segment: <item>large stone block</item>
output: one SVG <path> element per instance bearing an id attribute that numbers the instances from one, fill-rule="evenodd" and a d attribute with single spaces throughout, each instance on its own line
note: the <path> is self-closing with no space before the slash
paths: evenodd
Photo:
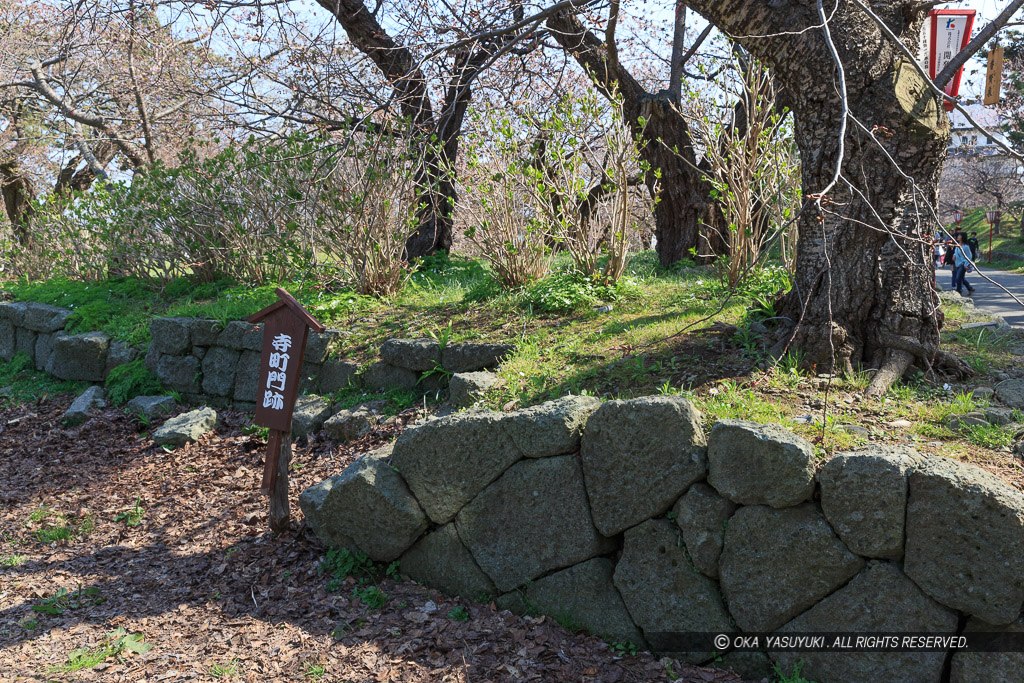
<path id="1" fill-rule="evenodd" d="M 612 550 L 613 544 L 598 533 L 592 522 L 579 464 L 571 455 L 525 460 L 513 465 L 496 481 L 481 492 L 457 514 L 456 520 L 459 536 L 469 548 L 477 562 L 501 591 L 508 591 L 547 572 L 575 564 Z M 392 461 L 398 460 L 399 448 L 397 443 Z"/>
<path id="2" fill-rule="evenodd" d="M 905 571 L 924 591 L 940 602 L 992 624 L 1008 624 L 1018 619 L 1024 600 L 1024 496 L 1000 478 L 974 466 L 940 457 L 927 457 L 910 474 L 906 524 Z"/>
<path id="3" fill-rule="evenodd" d="M 340 411 L 326 420 L 323 424 L 324 431 L 332 439 L 343 442 L 354 440 L 359 438 L 370 432 L 380 420 L 382 416 L 381 410 L 386 403 L 382 401 L 373 401 L 358 405 L 350 409 Z"/>
<path id="4" fill-rule="evenodd" d="M 441 364 L 441 350 L 437 341 L 429 338 L 417 338 L 415 339 L 389 339 L 382 344 L 380 354 L 383 362 L 397 367 L 415 371 L 427 371 L 433 369 Z"/>
<path id="5" fill-rule="evenodd" d="M 156 444 L 174 447 L 179 447 L 191 442 L 197 441 L 204 435 L 214 429 L 217 423 L 218 415 L 212 408 L 205 407 L 176 416 L 165 421 L 163 425 L 154 432 L 153 439 Z"/>
<path id="6" fill-rule="evenodd" d="M 359 365 L 352 361 L 329 359 L 323 363 L 317 376 L 317 390 L 323 394 L 330 394 L 358 383 L 356 376 L 359 370 Z"/>
<path id="7" fill-rule="evenodd" d="M 849 549 L 860 556 L 897 559 L 903 556 L 905 514 L 907 501 L 907 473 L 922 457 L 911 448 L 874 446 L 862 451 L 837 454 L 825 463 L 818 475 L 821 486 L 821 503 L 824 514 L 836 532 Z"/>
<path id="8" fill-rule="evenodd" d="M 651 517 L 665 513 L 692 483 L 704 478 L 706 469 L 706 440 L 700 425 L 700 413 L 686 400 L 678 397 L 660 396 L 611 401 L 602 405 L 589 418 L 582 438 L 581 451 L 584 474 L 595 523 L 603 535 L 612 536 Z"/>
<path id="9" fill-rule="evenodd" d="M 262 338 L 263 324 L 254 325 L 245 321 L 230 321 L 225 325 L 223 331 L 217 336 L 217 345 L 239 350 L 260 351 L 262 347 Z"/>
<path id="10" fill-rule="evenodd" d="M 0 319 L 0 359 L 9 360 L 14 356 L 16 347 L 16 338 L 14 325 L 8 319 Z"/>
<path id="11" fill-rule="evenodd" d="M 331 415 L 331 406 L 321 398 L 314 396 L 301 396 L 297 398 L 293 414 L 292 427 L 292 435 L 297 438 L 306 438 L 318 432 L 323 426 L 325 420 Z"/>
<path id="12" fill-rule="evenodd" d="M 191 352 L 192 343 L 191 338 L 191 329 L 192 319 L 185 317 L 171 317 L 167 318 L 156 318 L 151 321 L 149 326 L 152 340 L 150 346 L 162 354 L 183 355 Z"/>
<path id="13" fill-rule="evenodd" d="M 389 562 L 397 558 L 410 547 L 428 526 L 427 519 L 400 475 L 382 458 L 362 457 L 350 465 L 340 474 L 308 488 L 299 497 L 299 503 L 308 523 L 320 540 L 327 546 L 346 548 L 364 553 L 376 561 Z"/>
<path id="14" fill-rule="evenodd" d="M 762 506 L 741 507 L 729 520 L 719 564 L 720 584 L 736 622 L 743 631 L 772 631 L 810 607 L 858 573 L 865 561 L 854 555 L 845 547 L 813 504 L 807 503 L 798 506 L 779 509 Z"/>
<path id="15" fill-rule="evenodd" d="M 502 425 L 525 457 L 544 457 L 572 453 L 579 449 L 583 431 L 588 419 L 602 404 L 595 397 L 567 396 L 508 414 L 503 420 Z"/>
<path id="16" fill-rule="evenodd" d="M 622 643 L 631 642 L 639 649 L 645 649 L 646 643 L 642 634 L 633 622 L 613 581 L 615 566 L 611 560 L 599 557 L 591 559 L 532 582 L 526 588 L 498 599 L 498 606 L 517 613 L 536 612 L 553 617 L 563 624 L 582 629 L 609 641 Z"/>
<path id="17" fill-rule="evenodd" d="M 233 397 L 235 401 L 254 403 L 257 398 L 257 388 L 261 356 L 260 352 L 244 351 L 240 355 L 236 369 Z"/>
<path id="18" fill-rule="evenodd" d="M 994 388 L 996 398 L 1004 404 L 1012 408 L 1024 409 L 1024 379 L 1018 378 L 1013 378 L 998 383 Z"/>
<path id="19" fill-rule="evenodd" d="M 200 361 L 192 356 L 182 356 L 162 355 L 157 365 L 156 375 L 164 386 L 175 391 L 186 393 L 202 393 Z"/>
<path id="20" fill-rule="evenodd" d="M 478 401 L 492 388 L 499 385 L 503 380 L 498 375 L 492 372 L 476 372 L 456 373 L 451 376 L 449 384 L 449 403 L 453 406 L 459 408 L 467 408 L 472 406 Z"/>
<path id="21" fill-rule="evenodd" d="M 156 370 L 159 364 L 159 361 L 162 355 L 150 346 L 144 358 L 144 364 L 148 370 L 154 374 L 156 374 Z"/>
<path id="22" fill-rule="evenodd" d="M 0 320 L 9 320 L 15 328 L 21 326 L 28 303 L 24 302 L 10 302 L 0 301 Z"/>
<path id="23" fill-rule="evenodd" d="M 951 668 L 950 683 L 1019 683 L 1024 680 L 1024 652 L 1018 651 L 994 652 L 979 652 L 959 651 L 953 655 Z M 1014 639 L 1018 644 L 1024 637 L 1024 618 L 1019 618 L 1008 626 L 994 626 L 972 617 L 967 623 L 963 631 L 965 635 L 980 632 L 990 634 L 992 638 L 1006 637 Z"/>
<path id="24" fill-rule="evenodd" d="M 371 389 L 380 390 L 386 390 L 395 388 L 402 389 L 416 389 L 418 384 L 418 375 L 414 371 L 382 362 L 375 362 L 364 371 L 362 378 L 364 384 Z"/>
<path id="25" fill-rule="evenodd" d="M 217 346 L 209 348 L 203 358 L 201 365 L 203 375 L 202 388 L 205 393 L 215 396 L 231 396 L 234 390 L 236 375 L 240 353 L 232 349 Z"/>
<path id="26" fill-rule="evenodd" d="M 812 444 L 775 424 L 764 425 L 740 420 L 722 420 L 715 424 L 708 439 L 708 482 L 725 497 L 737 503 L 748 505 L 767 504 L 777 508 L 795 505 L 811 498 L 814 490 L 815 459 Z"/>
<path id="27" fill-rule="evenodd" d="M 103 382 L 106 366 L 106 359 L 110 344 L 110 337 L 98 331 L 75 335 L 54 336 L 52 354 L 47 368 L 47 372 L 61 379 L 97 382 Z"/>
<path id="28" fill-rule="evenodd" d="M 718 578 L 718 563 L 724 542 L 726 523 L 738 506 L 721 496 L 710 486 L 700 481 L 692 485 L 688 491 L 679 499 L 673 509 L 675 520 L 682 534 L 685 545 L 696 568 L 710 578 Z"/>
<path id="29" fill-rule="evenodd" d="M 709 652 L 674 653 L 670 649 L 674 634 L 693 632 L 726 632 L 734 630 L 716 583 L 692 569 L 680 540 L 678 529 L 667 520 L 646 520 L 625 532 L 622 555 L 615 570 L 614 581 L 632 618 L 641 629 L 653 648 L 691 662 L 705 661 L 713 655 Z"/>
<path id="30" fill-rule="evenodd" d="M 205 319 L 194 319 L 191 324 L 191 342 L 193 346 L 207 347 L 216 346 L 218 338 L 224 327 L 223 323 L 217 320 Z"/>
<path id="31" fill-rule="evenodd" d="M 71 406 L 66 410 L 63 416 L 63 420 L 66 425 L 72 426 L 81 424 L 89 418 L 90 411 L 94 409 L 98 409 L 106 407 L 106 402 L 104 399 L 104 392 L 102 388 L 98 386 L 90 386 L 72 402 Z"/>
<path id="32" fill-rule="evenodd" d="M 46 304 L 33 302 L 26 302 L 20 325 L 30 330 L 43 333 L 52 333 L 64 329 L 68 319 L 74 311 Z"/>
<path id="33" fill-rule="evenodd" d="M 442 367 L 449 372 L 456 373 L 473 372 L 496 367 L 505 358 L 515 352 L 515 347 L 510 344 L 498 344 L 469 342 L 467 343 L 447 344 L 442 353 Z"/>
<path id="34" fill-rule="evenodd" d="M 886 562 L 873 562 L 846 585 L 825 598 L 781 628 L 778 633 L 852 632 L 859 635 L 916 632 L 951 634 L 957 632 L 958 615 L 929 598 L 893 564 Z M 897 681 L 911 683 L 931 683 L 941 680 L 945 656 L 944 652 L 903 651 L 842 653 L 832 652 L 797 652 L 771 653 L 783 672 L 790 672 L 802 659 L 804 677 L 817 681 L 842 681 L 846 683 L 876 683 L 880 681 Z"/>
<path id="35" fill-rule="evenodd" d="M 304 363 L 321 364 L 325 362 L 329 354 L 336 349 L 344 337 L 343 333 L 340 330 L 329 328 L 322 333 L 311 331 L 307 339 L 307 343 L 303 357 Z"/>
<path id="36" fill-rule="evenodd" d="M 15 353 L 26 353 L 30 357 L 34 359 L 35 349 L 39 333 L 22 327 L 15 328 Z"/>
<path id="37" fill-rule="evenodd" d="M 405 430 L 396 441 L 393 460 L 428 515 L 435 522 L 441 524 L 451 521 L 457 512 L 486 486 L 496 479 L 521 456 L 510 436 L 501 428 L 501 415 L 493 413 L 464 413 L 429 421 L 423 425 Z"/>
<path id="38" fill-rule="evenodd" d="M 34 359 L 35 366 L 37 370 L 45 370 L 49 363 L 53 348 L 53 342 L 55 334 L 63 334 L 61 333 L 39 333 L 36 339 L 34 352 L 32 355 Z M 109 363 L 110 353 L 108 350 L 108 365 Z M 112 343 L 111 348 L 114 348 Z"/>
<path id="39" fill-rule="evenodd" d="M 485 602 L 496 594 L 496 589 L 492 581 L 479 567 L 469 551 L 461 541 L 454 523 L 449 523 L 426 535 L 418 541 L 399 558 L 399 566 L 402 573 L 413 579 L 451 595 L 463 597 L 470 600 Z"/>
<path id="40" fill-rule="evenodd" d="M 111 370 L 122 365 L 132 362 L 137 359 L 139 355 L 139 351 L 126 343 L 114 339 L 111 343 L 108 353 L 105 369 L 106 374 L 109 374 Z M 39 352 L 40 344 L 43 336 L 37 344 L 37 355 Z"/>
<path id="41" fill-rule="evenodd" d="M 125 409 L 130 412 L 141 416 L 150 421 L 157 419 L 175 410 L 176 406 L 176 400 L 171 396 L 135 396 L 125 405 Z"/>

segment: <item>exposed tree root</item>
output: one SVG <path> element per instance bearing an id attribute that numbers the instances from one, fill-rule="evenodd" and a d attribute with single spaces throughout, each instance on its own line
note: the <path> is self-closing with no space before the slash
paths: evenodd
<path id="1" fill-rule="evenodd" d="M 910 337 L 883 332 L 880 335 L 882 343 L 890 349 L 886 361 L 873 376 L 864 394 L 869 397 L 877 397 L 885 394 L 895 381 L 901 377 L 915 359 L 921 363 L 927 371 L 933 371 L 935 366 L 951 370 L 960 379 L 973 376 L 974 372 L 964 361 L 954 354 L 942 350 L 936 346 L 927 345 Z"/>
<path id="2" fill-rule="evenodd" d="M 890 350 L 887 355 L 887 359 L 873 375 L 865 392 L 866 397 L 878 397 L 884 395 L 888 390 L 903 374 L 914 361 L 914 355 L 908 351 L 898 350 Z"/>

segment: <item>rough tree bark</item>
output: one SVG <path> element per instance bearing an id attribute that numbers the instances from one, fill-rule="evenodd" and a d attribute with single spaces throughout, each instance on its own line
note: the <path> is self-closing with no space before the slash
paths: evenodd
<path id="1" fill-rule="evenodd" d="M 844 118 L 839 70 L 827 42 L 816 0 L 781 0 L 769 4 L 750 0 L 697 0 L 688 4 L 773 68 L 776 78 L 785 83 L 795 117 L 795 133 L 802 160 L 802 187 L 807 204 L 799 220 L 799 243 L 793 288 L 781 303 L 782 315 L 793 321 L 777 351 L 792 343 L 804 354 L 804 363 L 821 371 L 853 371 L 856 367 L 876 369 L 867 393 L 882 394 L 915 360 L 925 367 L 948 366 L 963 376 L 971 372 L 961 360 L 939 350 L 938 300 L 932 288 L 931 253 L 924 237 L 932 232 L 938 178 L 949 139 L 949 124 L 939 98 L 932 93 L 911 63 L 862 9 L 849 0 L 828 0 L 822 8 L 844 70 L 849 116 Z M 873 4 L 873 9 L 912 52 L 916 54 L 926 4 L 906 0 Z M 842 177 L 832 186 L 837 164 Z M 827 195 L 817 204 L 814 198 L 828 188 Z"/>
<path id="2" fill-rule="evenodd" d="M 652 194 L 657 190 L 660 198 L 654 212 L 659 260 L 664 267 L 691 255 L 691 249 L 696 251 L 701 262 L 726 251 L 719 236 L 720 214 L 710 196 L 710 185 L 699 168 L 687 122 L 673 105 L 668 93 L 652 94 L 645 90 L 627 69 L 609 56 L 606 44 L 585 27 L 575 14 L 565 12 L 549 17 L 547 24 L 554 39 L 588 71 L 604 96 L 610 99 L 615 91 L 623 100 L 624 117 L 640 147 L 642 158 L 661 173 L 660 181 L 653 173 L 646 174 L 645 181 Z M 643 126 L 638 122 L 641 116 L 647 124 Z"/>

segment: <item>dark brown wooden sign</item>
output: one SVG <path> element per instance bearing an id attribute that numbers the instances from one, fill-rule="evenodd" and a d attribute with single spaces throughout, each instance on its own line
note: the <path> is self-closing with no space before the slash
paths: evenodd
<path id="1" fill-rule="evenodd" d="M 293 412 L 298 390 L 303 356 L 310 328 L 322 333 L 326 328 L 316 320 L 285 290 L 277 288 L 278 301 L 247 318 L 250 323 L 264 323 L 262 353 L 258 381 L 254 422 L 271 429 L 262 487 L 267 494 L 274 492 L 283 435 L 290 432 Z"/>

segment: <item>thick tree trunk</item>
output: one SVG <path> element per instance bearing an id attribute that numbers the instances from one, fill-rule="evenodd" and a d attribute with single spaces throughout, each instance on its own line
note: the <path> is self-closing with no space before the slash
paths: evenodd
<path id="1" fill-rule="evenodd" d="M 719 214 L 710 198 L 710 185 L 698 167 L 687 122 L 672 105 L 668 94 L 652 95 L 645 90 L 627 70 L 607 58 L 607 48 L 598 37 L 586 29 L 575 14 L 565 13 L 552 16 L 547 23 L 559 45 L 573 56 L 591 75 L 602 94 L 609 99 L 617 96 L 622 98 L 625 118 L 638 145 L 642 159 L 660 172 L 660 180 L 651 171 L 644 180 L 653 195 L 656 191 L 659 200 L 654 209 L 655 231 L 659 260 L 665 267 L 692 255 L 702 262 L 724 252 L 717 228 Z M 641 116 L 646 121 L 644 126 L 639 121 Z"/>
<path id="2" fill-rule="evenodd" d="M 796 138 L 800 149 L 805 208 L 799 219 L 799 243 L 793 288 L 782 302 L 782 314 L 792 322 L 776 352 L 793 345 L 802 352 L 805 365 L 819 371 L 876 369 L 868 394 L 884 393 L 915 359 L 924 367 L 950 366 L 962 375 L 971 373 L 961 361 L 939 350 L 938 300 L 933 290 L 930 249 L 924 238 L 937 227 L 933 217 L 937 184 L 949 137 L 949 123 L 940 103 L 913 66 L 858 6 L 844 0 L 828 2 L 824 9 L 846 76 L 841 84 L 814 0 L 790 0 L 769 6 L 749 0 L 707 0 L 689 5 L 732 34 L 768 36 L 740 42 L 770 66 L 792 95 Z M 916 51 L 922 15 L 906 1 L 874 6 L 891 29 Z M 842 84 L 848 90 L 849 116 L 843 117 Z"/>
<path id="3" fill-rule="evenodd" d="M 666 267 L 684 258 L 693 258 L 699 263 L 707 263 L 716 256 L 728 253 L 727 241 L 723 240 L 719 231 L 722 221 L 721 211 L 710 195 L 711 186 L 698 166 L 687 123 L 666 97 L 642 99 L 635 108 L 627 105 L 627 112 L 631 115 L 631 123 L 635 127 L 634 136 L 646 142 L 641 151 L 643 159 L 655 169 L 660 169 L 660 179 L 651 173 L 646 176 L 647 184 L 653 195 L 657 191 L 658 202 L 654 208 L 656 247 L 660 263 Z M 643 116 L 647 126 L 641 129 L 637 123 L 637 116 Z"/>
<path id="4" fill-rule="evenodd" d="M 11 225 L 16 241 L 23 247 L 28 245 L 31 240 L 31 218 L 34 210 L 32 204 L 35 197 L 35 192 L 31 179 L 20 164 L 17 159 L 10 159 L 0 164 L 0 193 L 2 193 L 6 214 Z"/>
<path id="5" fill-rule="evenodd" d="M 403 115 L 425 139 L 417 182 L 422 206 L 417 215 L 416 230 L 406 241 L 405 257 L 409 259 L 420 258 L 436 250 L 449 251 L 453 238 L 453 215 L 457 194 L 453 175 L 464 116 L 472 95 L 470 85 L 490 53 L 488 47 L 480 47 L 471 55 L 457 57 L 458 69 L 447 89 L 444 109 L 435 116 L 429 92 L 427 77 L 413 52 L 390 36 L 362 0 L 316 0 L 318 4 L 331 13 L 345 30 L 352 44 L 373 61 L 394 90 Z M 440 142 L 440 150 L 432 149 L 433 139 Z"/>

